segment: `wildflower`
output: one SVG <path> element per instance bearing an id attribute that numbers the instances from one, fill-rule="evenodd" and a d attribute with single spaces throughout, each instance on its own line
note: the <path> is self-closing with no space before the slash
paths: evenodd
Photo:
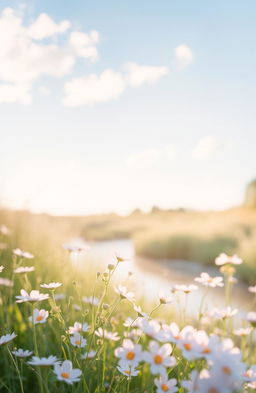
<path id="1" fill-rule="evenodd" d="M 10 280 L 6 278 L 0 278 L 0 286 L 12 287 L 13 286 L 13 282 Z"/>
<path id="2" fill-rule="evenodd" d="M 165 375 L 166 373 L 166 368 L 173 367 L 176 363 L 176 361 L 174 357 L 170 355 L 172 350 L 172 346 L 168 343 L 165 344 L 160 347 L 158 343 L 152 340 L 149 344 L 149 351 L 145 351 L 143 355 L 143 357 L 146 362 L 150 364 L 151 372 L 151 373 L 155 375 L 156 374 Z"/>
<path id="3" fill-rule="evenodd" d="M 145 318 L 149 318 L 148 314 L 142 311 L 141 307 L 134 304 L 133 306 L 134 310 L 138 315 L 138 317 Z"/>
<path id="4" fill-rule="evenodd" d="M 77 347 L 82 348 L 86 346 L 87 340 L 83 338 L 81 334 L 77 332 L 76 332 L 70 337 L 70 341 L 73 346 Z"/>
<path id="5" fill-rule="evenodd" d="M 124 262 L 129 260 L 129 258 L 127 258 L 121 257 L 119 253 L 116 253 L 116 257 L 118 264 L 120 262 Z"/>
<path id="6" fill-rule="evenodd" d="M 82 373 L 80 369 L 73 369 L 72 362 L 68 360 L 64 360 L 62 364 L 54 364 L 54 372 L 56 375 L 58 380 L 64 381 L 69 384 L 73 384 L 74 382 L 78 382 L 80 381 L 80 377 Z"/>
<path id="7" fill-rule="evenodd" d="M 137 369 L 133 366 L 126 364 L 121 364 L 117 366 L 118 371 L 129 378 L 133 376 L 137 376 L 139 372 L 139 370 L 135 370 Z"/>
<path id="8" fill-rule="evenodd" d="M 21 267 L 23 266 L 19 267 L 15 269 L 14 268 L 14 273 L 17 274 L 26 274 L 26 273 L 34 271 L 36 269 L 33 267 Z"/>
<path id="9" fill-rule="evenodd" d="M 174 287 L 175 291 L 184 292 L 186 294 L 188 294 L 198 289 L 198 286 L 191 284 L 189 285 L 175 285 Z"/>
<path id="10" fill-rule="evenodd" d="M 6 236 L 8 236 L 10 234 L 10 230 L 9 229 L 6 225 L 2 224 L 1 226 L 0 224 L 0 234 Z"/>
<path id="11" fill-rule="evenodd" d="M 234 330 L 234 333 L 235 335 L 243 337 L 243 336 L 247 336 L 251 333 L 252 329 L 251 327 L 246 327 L 248 328 L 239 328 Z"/>
<path id="12" fill-rule="evenodd" d="M 245 364 L 241 361 L 240 350 L 238 353 L 234 352 L 220 351 L 222 352 L 216 352 L 214 358 L 213 356 L 209 362 L 211 366 L 212 373 L 219 376 L 224 379 L 228 382 L 234 380 L 243 380 L 243 375 L 245 374 L 246 370 Z"/>
<path id="13" fill-rule="evenodd" d="M 0 267 L 0 273 L 3 271 L 4 267 L 2 264 Z"/>
<path id="14" fill-rule="evenodd" d="M 196 331 L 193 327 L 188 325 L 189 326 L 184 327 L 180 333 L 180 338 L 177 342 L 177 345 L 182 351 L 183 356 L 187 359 L 190 360 L 202 356 L 200 355 L 199 355 L 202 349 L 197 339 L 196 332 Z"/>
<path id="15" fill-rule="evenodd" d="M 201 273 L 200 277 L 196 277 L 195 280 L 197 282 L 205 286 L 211 287 L 214 288 L 218 286 L 219 287 L 223 287 L 224 285 L 223 281 L 223 277 L 218 276 L 216 277 L 211 277 L 208 273 L 204 272 L 202 273 Z"/>
<path id="16" fill-rule="evenodd" d="M 109 332 L 104 329 L 100 328 L 99 329 L 95 331 L 95 333 L 98 337 L 106 339 L 113 341 L 117 341 L 121 338 L 119 337 L 117 332 L 111 333 L 113 332 Z"/>
<path id="17" fill-rule="evenodd" d="M 140 325 L 141 330 L 149 337 L 161 342 L 165 340 L 164 332 L 161 329 L 160 323 L 155 320 L 151 320 L 143 319 Z"/>
<path id="18" fill-rule="evenodd" d="M 25 252 L 21 250 L 18 248 L 13 250 L 13 254 L 21 258 L 28 259 L 33 259 L 34 257 L 35 256 L 28 252 Z"/>
<path id="19" fill-rule="evenodd" d="M 59 294 L 55 294 L 54 298 L 57 302 L 57 300 L 61 300 L 65 299 L 66 295 L 63 293 L 57 293 Z"/>
<path id="20" fill-rule="evenodd" d="M 16 356 L 16 357 L 23 358 L 29 357 L 31 356 L 33 352 L 28 350 L 19 349 L 17 350 L 12 351 L 12 354 Z"/>
<path id="21" fill-rule="evenodd" d="M 177 324 L 175 323 L 171 323 L 170 325 L 164 324 L 162 328 L 163 328 L 164 337 L 166 338 L 163 340 L 168 342 L 168 341 L 176 343 L 181 337 L 180 334 L 180 330 Z"/>
<path id="22" fill-rule="evenodd" d="M 193 393 L 198 392 L 198 383 L 199 379 L 208 378 L 209 378 L 209 371 L 205 369 L 203 369 L 200 373 L 196 370 L 193 370 L 190 375 L 190 379 L 181 382 L 181 386 L 186 389 L 189 393 Z M 217 391 L 213 392 L 212 393 L 220 393 Z M 207 392 L 207 393 L 211 393 L 211 392 Z"/>
<path id="23" fill-rule="evenodd" d="M 241 258 L 239 258 L 236 254 L 232 256 L 228 256 L 227 254 L 223 253 L 221 253 L 215 260 L 215 264 L 219 266 L 221 266 L 227 264 L 239 265 L 240 264 L 243 262 Z"/>
<path id="24" fill-rule="evenodd" d="M 52 282 L 48 284 L 41 284 L 40 287 L 47 289 L 53 290 L 63 285 L 62 283 L 56 282 Z"/>
<path id="25" fill-rule="evenodd" d="M 232 309 L 232 308 L 228 306 L 227 308 L 223 309 L 219 309 L 215 308 L 210 312 L 210 316 L 217 319 L 226 319 L 231 317 L 237 314 L 238 310 L 236 309 Z"/>
<path id="26" fill-rule="evenodd" d="M 0 346 L 9 342 L 16 338 L 18 336 L 14 333 L 10 334 L 7 334 L 0 337 Z"/>
<path id="27" fill-rule="evenodd" d="M 133 329 L 127 332 L 124 332 L 124 335 L 125 337 L 135 341 L 136 340 L 141 337 L 143 333 L 142 332 L 140 329 Z"/>
<path id="28" fill-rule="evenodd" d="M 82 323 L 76 322 L 75 321 L 74 326 L 70 327 L 69 328 L 68 332 L 69 334 L 73 334 L 79 332 L 87 332 L 90 328 L 90 326 L 86 323 L 80 324 Z"/>
<path id="29" fill-rule="evenodd" d="M 161 291 L 159 291 L 158 295 L 160 303 L 163 304 L 171 304 L 173 302 L 173 298 L 172 296 L 168 296 L 164 295 L 165 294 Z"/>
<path id="30" fill-rule="evenodd" d="M 173 378 L 173 379 L 168 380 L 168 377 L 165 375 L 159 377 L 159 379 L 155 379 L 154 382 L 157 388 L 157 389 L 156 393 L 160 393 L 165 392 L 173 393 L 177 392 L 178 388 L 177 387 L 177 380 Z"/>
<path id="31" fill-rule="evenodd" d="M 129 366 L 134 366 L 135 368 L 142 359 L 142 354 L 141 345 L 137 344 L 135 344 L 129 339 L 124 339 L 122 347 L 115 348 L 115 356 L 120 358 L 120 364 L 124 363 L 125 364 Z"/>
<path id="32" fill-rule="evenodd" d="M 254 327 L 256 327 L 256 312 L 249 312 L 246 317 L 247 321 Z"/>
<path id="33" fill-rule="evenodd" d="M 82 360 L 91 359 L 95 357 L 97 352 L 95 350 L 91 350 L 91 351 L 85 353 L 81 355 L 81 358 Z"/>
<path id="34" fill-rule="evenodd" d="M 30 302 L 36 302 L 45 300 L 49 298 L 49 295 L 47 294 L 40 294 L 38 290 L 32 290 L 29 295 L 24 289 L 21 289 L 20 293 L 22 294 L 17 296 L 16 297 L 16 301 L 17 303 Z"/>
<path id="35" fill-rule="evenodd" d="M 85 251 L 87 251 L 91 248 L 86 245 L 82 243 L 80 244 L 63 244 L 63 248 L 71 253 L 74 252 L 79 253 Z"/>
<path id="36" fill-rule="evenodd" d="M 86 303 L 90 304 L 94 306 L 98 306 L 99 304 L 99 300 L 98 298 L 93 296 L 88 296 L 90 297 L 82 297 L 82 301 Z"/>
<path id="37" fill-rule="evenodd" d="M 254 293 L 256 294 L 256 285 L 254 286 L 249 286 L 248 289 L 249 292 Z"/>
<path id="38" fill-rule="evenodd" d="M 132 302 L 134 299 L 134 293 L 132 292 L 128 292 L 126 287 L 121 285 L 118 285 L 115 289 L 115 291 L 119 294 L 122 299 L 126 299 Z"/>
<path id="39" fill-rule="evenodd" d="M 46 322 L 49 315 L 49 312 L 43 309 L 40 310 L 36 308 L 36 309 L 33 310 L 33 315 L 29 317 L 29 319 L 34 325 L 38 324 L 42 324 Z"/>
<path id="40" fill-rule="evenodd" d="M 58 361 L 56 356 L 52 356 L 52 355 L 48 357 L 42 357 L 42 358 L 35 356 L 32 357 L 32 360 L 28 361 L 27 363 L 34 366 L 51 366 L 55 365 Z"/>

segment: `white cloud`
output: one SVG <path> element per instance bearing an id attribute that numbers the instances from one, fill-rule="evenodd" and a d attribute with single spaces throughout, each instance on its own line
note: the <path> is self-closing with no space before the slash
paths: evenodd
<path id="1" fill-rule="evenodd" d="M 230 145 L 228 142 L 217 136 L 211 135 L 209 135 L 199 140 L 192 153 L 192 157 L 199 159 L 205 159 L 213 157 L 216 154 L 222 151 L 227 149 Z"/>
<path id="2" fill-rule="evenodd" d="M 175 48 L 175 58 L 177 63 L 180 68 L 185 68 L 190 65 L 193 61 L 194 59 L 194 55 L 192 51 L 187 45 L 183 44 L 181 44 Z"/>
<path id="3" fill-rule="evenodd" d="M 169 70 L 167 67 L 161 66 L 156 66 L 140 65 L 136 63 L 131 62 L 124 64 L 124 69 L 127 73 L 127 84 L 133 87 L 137 87 L 145 83 L 153 84 L 154 83 L 158 81 L 159 79 L 168 74 Z"/>
<path id="4" fill-rule="evenodd" d="M 98 102 L 104 102 L 115 99 L 124 91 L 125 87 L 125 83 L 122 74 L 111 70 L 106 70 L 98 75 L 94 74 L 84 77 L 79 78 L 75 78 L 65 84 L 64 91 L 65 95 L 63 101 L 64 105 L 72 107 L 85 106 L 89 106 L 93 105 Z"/>
<path id="5" fill-rule="evenodd" d="M 33 101 L 30 93 L 33 82 L 42 76 L 46 75 L 59 78 L 64 76 L 70 73 L 78 57 L 87 58 L 94 61 L 98 56 L 96 45 L 99 40 L 99 34 L 95 31 L 88 33 L 71 32 L 62 45 L 56 43 L 54 37 L 57 33 L 65 33 L 70 26 L 70 22 L 65 20 L 57 24 L 46 14 L 41 14 L 33 23 L 25 27 L 22 15 L 16 14 L 12 8 L 5 8 L 0 16 L 0 36 L 5 38 L 0 40 L 0 83 L 4 84 L 1 89 L 1 92 L 5 92 L 7 87 L 9 93 L 6 98 L 2 93 L 0 99 L 1 102 L 22 102 L 27 103 Z M 44 38 L 49 36 L 48 43 L 43 43 L 36 41 Z M 74 39 L 74 35 L 80 35 L 79 50 L 78 49 L 77 40 Z M 20 99 L 10 99 L 16 96 L 17 92 Z M 22 90 L 24 93 L 24 101 L 20 95 Z"/>
<path id="6" fill-rule="evenodd" d="M 110 69 L 104 71 L 100 74 L 91 74 L 87 76 L 78 78 L 74 78 L 66 83 L 64 87 L 64 93 L 63 104 L 70 107 L 91 106 L 100 102 L 104 102 L 116 99 L 124 92 L 127 87 L 131 87 L 135 88 L 144 83 L 148 83 L 152 84 L 168 73 L 168 68 L 164 67 L 145 66 L 141 66 L 135 63 L 128 63 L 124 65 L 125 72 L 121 73 Z"/>
<path id="7" fill-rule="evenodd" d="M 57 34 L 61 34 L 65 32 L 70 28 L 71 24 L 67 19 L 63 21 L 58 24 L 53 21 L 46 13 L 43 13 L 39 15 L 39 17 L 29 26 L 28 31 L 28 35 L 33 39 L 37 40 L 41 40 L 47 37 L 49 37 Z"/>
<path id="8" fill-rule="evenodd" d="M 46 96 L 50 94 L 51 92 L 49 88 L 45 86 L 40 86 L 38 90 L 41 95 L 45 95 Z"/>
<path id="9" fill-rule="evenodd" d="M 20 103 L 26 105 L 31 104 L 30 85 L 28 84 L 11 84 L 5 83 L 1 84 L 0 82 L 0 103 Z"/>
<path id="10" fill-rule="evenodd" d="M 159 150 L 153 149 L 150 149 L 134 154 L 129 157 L 126 162 L 127 166 L 132 168 L 139 169 L 143 169 L 150 168 L 157 162 L 160 157 L 161 154 Z"/>

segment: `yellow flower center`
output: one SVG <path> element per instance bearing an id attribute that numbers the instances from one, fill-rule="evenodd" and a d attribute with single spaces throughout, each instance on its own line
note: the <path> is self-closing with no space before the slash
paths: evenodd
<path id="1" fill-rule="evenodd" d="M 128 353 L 127 351 L 126 358 L 128 360 L 133 360 L 135 356 L 135 353 L 133 351 L 129 351 Z"/>
<path id="2" fill-rule="evenodd" d="M 169 386 L 168 388 L 167 384 L 162 384 L 161 387 L 162 391 L 165 392 L 169 391 Z"/>
<path id="3" fill-rule="evenodd" d="M 131 373 L 131 371 L 129 370 L 125 370 L 124 373 L 128 375 L 132 374 Z"/>
<path id="4" fill-rule="evenodd" d="M 183 346 L 187 351 L 190 351 L 192 348 L 191 344 L 187 343 L 184 343 Z"/>
<path id="5" fill-rule="evenodd" d="M 63 378 L 68 379 L 70 376 L 70 374 L 65 372 L 62 372 L 61 375 Z"/>
<path id="6" fill-rule="evenodd" d="M 38 315 L 36 319 L 36 321 L 42 321 L 43 320 L 43 316 L 42 315 Z"/>
<path id="7" fill-rule="evenodd" d="M 75 341 L 75 344 L 78 346 L 82 345 L 81 344 L 81 342 L 82 341 L 79 340 Z"/>
<path id="8" fill-rule="evenodd" d="M 208 347 L 206 347 L 203 351 L 202 353 L 205 354 L 211 353 L 211 349 Z"/>
<path id="9" fill-rule="evenodd" d="M 163 359 L 161 355 L 158 354 L 154 356 L 154 360 L 155 364 L 161 364 L 163 361 Z"/>
<path id="10" fill-rule="evenodd" d="M 223 366 L 225 367 L 222 367 L 223 372 L 227 375 L 231 375 L 231 369 L 227 366 Z"/>

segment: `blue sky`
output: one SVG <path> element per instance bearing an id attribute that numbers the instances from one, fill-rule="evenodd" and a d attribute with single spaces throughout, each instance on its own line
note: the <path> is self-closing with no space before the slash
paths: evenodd
<path id="1" fill-rule="evenodd" d="M 9 6 L 14 11 L 1 17 L 8 21 L 6 36 L 15 33 L 20 40 L 20 47 L 16 47 L 10 39 L 9 47 L 0 48 L 0 98 L 1 138 L 0 149 L 1 181 L 0 202 L 11 207 L 45 211 L 56 214 L 82 214 L 112 211 L 125 213 L 137 207 L 148 210 L 153 204 L 167 208 L 181 206 L 204 209 L 221 209 L 241 203 L 246 183 L 256 175 L 254 152 L 256 139 L 255 128 L 255 75 L 256 57 L 254 49 L 256 32 L 255 18 L 256 2 L 220 1 L 211 2 L 199 1 L 132 1 L 126 2 L 108 1 L 31 1 L 21 6 L 20 2 L 1 1 L 1 12 Z M 71 48 L 70 37 L 73 31 L 85 34 L 96 53 L 77 51 L 85 48 L 78 47 L 79 36 L 75 36 Z M 30 44 L 36 44 L 40 51 L 48 48 L 40 65 L 29 49 Z M 38 19 L 43 12 L 55 24 L 56 33 L 45 23 L 39 26 Z M 14 29 L 15 22 L 12 15 L 18 18 L 26 31 Z M 53 57 L 49 51 L 49 44 L 58 47 Z M 66 66 L 66 56 L 75 62 L 72 66 Z M 64 20 L 69 21 L 69 28 L 59 24 Z M 96 30 L 99 38 L 89 34 Z M 14 58 L 8 55 L 15 52 Z"/>

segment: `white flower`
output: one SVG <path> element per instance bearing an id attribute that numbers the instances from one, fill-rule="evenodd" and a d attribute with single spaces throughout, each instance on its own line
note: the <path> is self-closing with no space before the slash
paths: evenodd
<path id="1" fill-rule="evenodd" d="M 43 309 L 40 310 L 36 308 L 36 309 L 33 310 L 33 316 L 30 316 L 29 319 L 34 325 L 38 324 L 42 324 L 46 322 L 49 315 L 49 312 Z"/>
<path id="2" fill-rule="evenodd" d="M 16 268 L 14 271 L 15 274 L 24 274 L 22 273 L 26 274 L 26 273 L 34 271 L 36 269 L 33 267 L 21 267 L 23 266 Z"/>
<path id="3" fill-rule="evenodd" d="M 158 295 L 160 303 L 163 304 L 171 304 L 173 301 L 173 297 L 171 296 L 167 296 L 162 292 L 164 291 L 159 291 Z"/>
<path id="4" fill-rule="evenodd" d="M 78 322 L 76 322 L 75 321 L 74 326 L 69 327 L 68 333 L 71 334 L 73 334 L 77 332 L 87 332 L 90 328 L 90 326 L 86 323 L 82 324 Z"/>
<path id="5" fill-rule="evenodd" d="M 187 294 L 192 292 L 198 289 L 199 288 L 195 285 L 191 284 L 189 285 L 175 285 L 174 287 L 175 291 L 183 292 L 183 293 Z"/>
<path id="6" fill-rule="evenodd" d="M 63 244 L 63 248 L 71 253 L 72 252 L 81 253 L 79 252 L 87 251 L 91 248 L 86 245 L 81 243 L 82 244 L 71 244 L 65 243 L 67 244 Z"/>
<path id="7" fill-rule="evenodd" d="M 122 347 L 115 348 L 115 356 L 120 358 L 120 364 L 125 364 L 129 366 L 134 366 L 135 368 L 142 359 L 142 354 L 141 345 L 137 344 L 135 344 L 129 339 L 124 339 Z"/>
<path id="8" fill-rule="evenodd" d="M 215 277 L 211 277 L 208 273 L 204 272 L 202 273 L 201 273 L 200 277 L 196 277 L 195 280 L 197 282 L 205 286 L 208 286 L 214 288 L 218 286 L 219 287 L 223 287 L 224 285 L 223 281 L 223 277 L 219 276 Z"/>
<path id="9" fill-rule="evenodd" d="M 117 341 L 121 338 L 119 337 L 117 332 L 111 333 L 113 332 L 109 332 L 104 329 L 100 328 L 99 329 L 95 331 L 95 334 L 101 338 L 107 339 L 113 341 Z"/>
<path id="10" fill-rule="evenodd" d="M 152 340 L 149 344 L 149 351 L 145 351 L 143 355 L 144 360 L 148 363 L 150 364 L 151 372 L 152 374 L 157 375 L 155 374 L 165 375 L 166 373 L 166 368 L 173 367 L 176 363 L 176 359 L 172 356 L 170 356 L 172 349 L 172 348 L 171 344 L 167 343 L 163 345 L 160 347 L 158 343 Z"/>
<path id="11" fill-rule="evenodd" d="M 9 229 L 6 225 L 2 224 L 1 226 L 0 224 L 0 234 L 5 235 L 3 236 L 8 236 L 10 234 L 10 230 Z"/>
<path id="12" fill-rule="evenodd" d="M 133 306 L 134 310 L 138 315 L 138 317 L 145 318 L 149 318 L 149 315 L 146 313 L 142 311 L 141 307 L 136 305 L 135 303 Z"/>
<path id="13" fill-rule="evenodd" d="M 95 357 L 97 352 L 95 350 L 91 350 L 91 351 L 85 353 L 81 355 L 81 358 L 82 360 L 91 359 Z"/>
<path id="14" fill-rule="evenodd" d="M 70 337 L 70 341 L 73 346 L 77 347 L 82 348 L 86 346 L 87 340 L 83 338 L 81 334 L 76 332 Z"/>
<path id="15" fill-rule="evenodd" d="M 186 359 L 191 360 L 193 359 L 201 356 L 200 353 L 202 349 L 197 339 L 196 333 L 198 332 L 193 328 L 194 327 L 187 325 L 189 326 L 184 327 L 180 333 L 180 338 L 177 342 L 177 346 L 182 350 L 183 355 Z"/>
<path id="16" fill-rule="evenodd" d="M 133 376 L 137 376 L 139 372 L 139 370 L 135 370 L 137 369 L 133 366 L 126 364 L 119 364 L 117 367 L 118 371 L 129 378 Z"/>
<path id="17" fill-rule="evenodd" d="M 13 254 L 21 258 L 28 259 L 33 259 L 34 257 L 31 253 L 27 252 L 25 252 L 23 251 L 18 248 L 13 250 Z"/>
<path id="18" fill-rule="evenodd" d="M 63 293 L 59 293 L 54 295 L 54 298 L 57 302 L 57 300 L 62 300 L 66 298 L 66 295 Z"/>
<path id="19" fill-rule="evenodd" d="M 22 294 L 17 296 L 16 297 L 16 301 L 17 303 L 30 302 L 36 302 L 45 300 L 49 298 L 49 295 L 47 294 L 40 294 L 38 290 L 32 290 L 29 295 L 24 289 L 21 289 L 20 293 Z"/>
<path id="20" fill-rule="evenodd" d="M 33 352 L 28 350 L 19 349 L 17 350 L 12 351 L 12 354 L 16 356 L 17 357 L 21 358 L 25 358 L 31 356 Z"/>
<path id="21" fill-rule="evenodd" d="M 40 358 L 36 356 L 33 356 L 31 361 L 28 361 L 27 363 L 34 366 L 50 366 L 55 365 L 58 361 L 56 356 L 52 356 L 52 355 L 48 357 L 44 357 Z"/>
<path id="22" fill-rule="evenodd" d="M 156 393 L 161 393 L 166 392 L 173 393 L 177 392 L 178 389 L 176 383 L 177 385 L 177 381 L 176 379 L 172 379 L 168 380 L 168 378 L 165 374 L 164 376 L 160 376 L 160 378 L 154 380 L 156 387 L 157 385 L 157 389 Z"/>
<path id="23" fill-rule="evenodd" d="M 93 296 L 88 296 L 90 297 L 82 297 L 82 301 L 86 303 L 90 304 L 94 306 L 98 306 L 99 302 L 99 299 L 98 298 Z"/>
<path id="24" fill-rule="evenodd" d="M 197 370 L 193 370 L 190 375 L 190 379 L 189 380 L 181 381 L 181 386 L 186 389 L 188 393 L 197 393 L 198 391 L 198 383 L 199 379 L 208 378 L 209 378 L 209 374 L 208 370 L 204 369 L 199 373 Z M 213 391 L 213 393 L 217 393 L 215 392 Z M 206 392 L 209 393 L 211 392 Z"/>
<path id="25" fill-rule="evenodd" d="M 215 264 L 219 266 L 221 266 L 227 264 L 231 264 L 238 265 L 242 263 L 243 262 L 242 259 L 237 256 L 237 255 L 230 256 L 226 255 L 228 254 L 222 253 L 215 259 Z"/>
<path id="26" fill-rule="evenodd" d="M 3 271 L 4 267 L 2 264 L 0 267 L 0 273 Z"/>
<path id="27" fill-rule="evenodd" d="M 41 284 L 40 287 L 47 289 L 53 290 L 63 285 L 62 283 L 56 282 L 52 282 L 48 284 Z"/>
<path id="28" fill-rule="evenodd" d="M 119 284 L 115 289 L 115 291 L 119 294 L 122 299 L 126 299 L 132 302 L 134 299 L 134 293 L 132 292 L 128 292 L 126 287 Z"/>
<path id="29" fill-rule="evenodd" d="M 254 286 L 250 286 L 248 287 L 248 291 L 252 293 L 256 293 L 256 285 Z"/>
<path id="30" fill-rule="evenodd" d="M 142 331 L 149 337 L 159 341 L 161 342 L 166 340 L 165 339 L 164 333 L 161 329 L 161 327 L 158 321 L 154 320 L 151 320 L 143 319 L 141 322 L 140 326 L 139 326 Z"/>
<path id="31" fill-rule="evenodd" d="M 234 330 L 234 334 L 238 336 L 242 336 L 241 337 L 249 335 L 251 333 L 252 329 L 251 327 L 246 327 L 248 328 L 239 328 Z"/>
<path id="32" fill-rule="evenodd" d="M 72 362 L 68 360 L 64 360 L 62 364 L 55 364 L 54 367 L 54 372 L 56 375 L 58 380 L 64 381 L 69 384 L 73 384 L 74 382 L 78 382 L 80 381 L 80 377 L 82 373 L 80 369 L 73 369 Z"/>
<path id="33" fill-rule="evenodd" d="M 0 337 L 0 346 L 9 342 L 16 338 L 18 336 L 14 333 L 10 334 L 4 335 Z"/>
<path id="34" fill-rule="evenodd" d="M 0 286 L 12 287 L 13 286 L 13 282 L 10 280 L 6 278 L 0 278 Z"/>
<path id="35" fill-rule="evenodd" d="M 256 327 L 256 312 L 249 312 L 246 317 L 247 321 L 251 323 L 252 325 L 252 326 Z"/>
<path id="36" fill-rule="evenodd" d="M 163 328 L 164 337 L 164 341 L 169 342 L 169 341 L 172 342 L 176 343 L 181 337 L 180 334 L 180 330 L 177 324 L 173 322 L 170 325 L 164 324 L 162 328 Z"/>
<path id="37" fill-rule="evenodd" d="M 231 317 L 237 314 L 238 310 L 236 309 L 232 309 L 232 308 L 228 306 L 227 308 L 221 309 L 214 308 L 209 314 L 211 316 L 216 319 L 226 319 Z"/>

